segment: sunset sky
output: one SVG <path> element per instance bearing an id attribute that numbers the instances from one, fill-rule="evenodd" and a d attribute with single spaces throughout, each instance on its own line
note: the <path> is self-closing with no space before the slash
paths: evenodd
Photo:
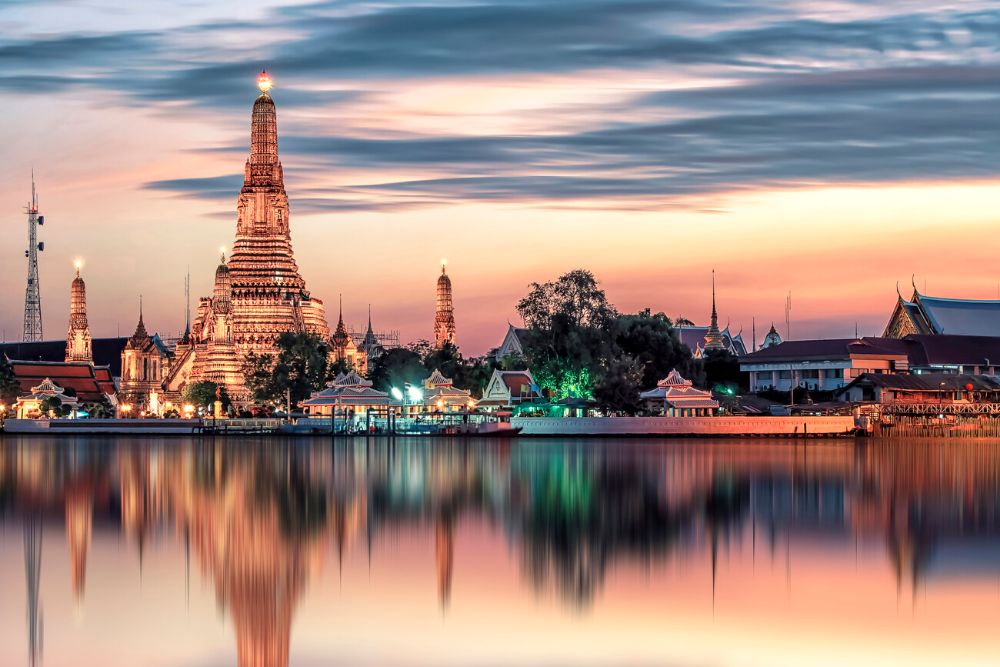
<path id="1" fill-rule="evenodd" d="M 795 338 L 880 333 L 892 309 L 897 281 L 907 297 L 912 282 L 938 296 L 998 298 L 997 207 L 1000 198 L 1000 11 L 994 2 L 641 0 L 204 1 L 0 0 L 0 88 L 4 95 L 0 200 L 5 242 L 0 264 L 7 286 L 0 297 L 0 326 L 7 341 L 21 338 L 27 228 L 23 212 L 35 168 L 43 214 L 41 276 L 45 338 L 65 337 L 73 258 L 83 258 L 93 335 L 131 334 L 142 292 L 147 326 L 169 336 L 184 328 L 184 275 L 190 266 L 193 298 L 209 293 L 220 246 L 231 246 L 257 72 L 265 66 L 275 80 L 280 152 L 292 211 L 292 238 L 301 272 L 335 325 L 337 295 L 342 292 L 347 323 L 362 328 L 371 302 L 376 328 L 399 329 L 404 340 L 432 337 L 434 293 L 440 258 L 447 257 L 454 286 L 459 345 L 476 355 L 498 344 L 527 285 L 581 266 L 594 272 L 621 311 L 645 308 L 706 323 L 710 310 L 711 268 L 717 269 L 720 318 L 749 341 L 752 317 L 760 340 L 773 319 L 783 331 L 785 294 L 792 291 L 792 334 Z"/>

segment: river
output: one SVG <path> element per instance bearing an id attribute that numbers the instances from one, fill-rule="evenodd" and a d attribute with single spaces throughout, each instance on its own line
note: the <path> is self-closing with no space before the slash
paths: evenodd
<path id="1" fill-rule="evenodd" d="M 353 667 L 667 665 L 996 665 L 1000 642 L 1000 443 L 985 440 L 923 441 L 653 440 L 239 439 L 7 438 L 0 439 L 0 559 L 0 665 L 260 667 L 346 665 Z"/>

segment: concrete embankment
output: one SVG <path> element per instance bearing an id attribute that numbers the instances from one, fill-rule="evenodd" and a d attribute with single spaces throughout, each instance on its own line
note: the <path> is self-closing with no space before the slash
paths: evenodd
<path id="1" fill-rule="evenodd" d="M 855 422 L 852 416 L 718 416 L 714 417 L 625 417 L 605 418 L 595 417 L 573 418 L 512 418 L 512 427 L 521 428 L 521 435 L 538 436 L 697 436 L 712 437 L 760 436 L 779 437 L 824 437 L 847 435 L 855 433 Z"/>

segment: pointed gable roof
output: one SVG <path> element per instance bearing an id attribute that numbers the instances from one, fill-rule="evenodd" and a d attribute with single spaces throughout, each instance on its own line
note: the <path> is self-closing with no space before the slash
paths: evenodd
<path id="1" fill-rule="evenodd" d="M 428 389 L 442 387 L 449 387 L 453 386 L 453 380 L 444 376 L 439 369 L 435 369 L 430 376 L 423 381 L 424 387 Z"/>

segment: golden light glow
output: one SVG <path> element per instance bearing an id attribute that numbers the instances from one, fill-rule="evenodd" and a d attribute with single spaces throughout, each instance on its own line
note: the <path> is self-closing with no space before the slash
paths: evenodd
<path id="1" fill-rule="evenodd" d="M 441 264 L 442 266 L 446 266 L 448 262 L 449 261 L 445 258 L 442 258 L 441 260 Z"/>
<path id="2" fill-rule="evenodd" d="M 257 79 L 257 83 L 258 87 L 263 93 L 267 93 L 272 87 L 273 83 L 271 79 L 266 70 L 262 70 Z"/>
<path id="3" fill-rule="evenodd" d="M 74 260 L 73 265 L 76 270 L 79 271 L 81 270 L 83 266 L 83 260 L 78 258 Z"/>

